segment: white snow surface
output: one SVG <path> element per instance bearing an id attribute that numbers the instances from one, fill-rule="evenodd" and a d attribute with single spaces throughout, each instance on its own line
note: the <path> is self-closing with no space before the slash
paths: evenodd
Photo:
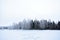
<path id="1" fill-rule="evenodd" d="M 0 30 L 0 40 L 60 40 L 60 30 Z"/>

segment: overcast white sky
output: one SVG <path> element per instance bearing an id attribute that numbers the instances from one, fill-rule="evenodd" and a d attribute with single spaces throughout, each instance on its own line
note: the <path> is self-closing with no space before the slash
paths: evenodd
<path id="1" fill-rule="evenodd" d="M 60 0 L 0 0 L 0 26 L 5 26 L 10 25 L 15 22 L 19 22 L 20 20 L 27 19 L 27 18 L 30 19 L 35 19 L 36 18 L 37 19 L 41 19 L 39 20 L 44 19 L 49 20 L 50 18 L 53 22 L 54 19 L 55 22 L 60 20 Z"/>

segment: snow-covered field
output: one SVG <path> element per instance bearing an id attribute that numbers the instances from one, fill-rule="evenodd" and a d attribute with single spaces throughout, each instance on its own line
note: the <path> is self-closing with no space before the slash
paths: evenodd
<path id="1" fill-rule="evenodd" d="M 58 30 L 0 30 L 0 40 L 60 40 L 60 31 Z"/>

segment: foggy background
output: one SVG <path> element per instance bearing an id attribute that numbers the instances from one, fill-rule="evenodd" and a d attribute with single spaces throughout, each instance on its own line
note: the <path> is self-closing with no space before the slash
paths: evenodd
<path id="1" fill-rule="evenodd" d="M 23 20 L 24 19 L 34 19 L 32 20 L 37 19 L 39 20 L 44 19 L 48 20 L 51 19 L 51 20 L 56 22 L 60 20 L 60 13 L 59 15 L 60 11 L 60 0 L 0 0 L 0 26 L 6 26 L 10 25 L 14 23 L 18 23 L 18 22 Z"/>

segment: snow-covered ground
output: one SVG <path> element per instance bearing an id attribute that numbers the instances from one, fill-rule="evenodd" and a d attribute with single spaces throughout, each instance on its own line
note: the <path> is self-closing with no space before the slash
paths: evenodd
<path id="1" fill-rule="evenodd" d="M 0 40 L 60 40 L 60 31 L 58 30 L 0 30 Z"/>

